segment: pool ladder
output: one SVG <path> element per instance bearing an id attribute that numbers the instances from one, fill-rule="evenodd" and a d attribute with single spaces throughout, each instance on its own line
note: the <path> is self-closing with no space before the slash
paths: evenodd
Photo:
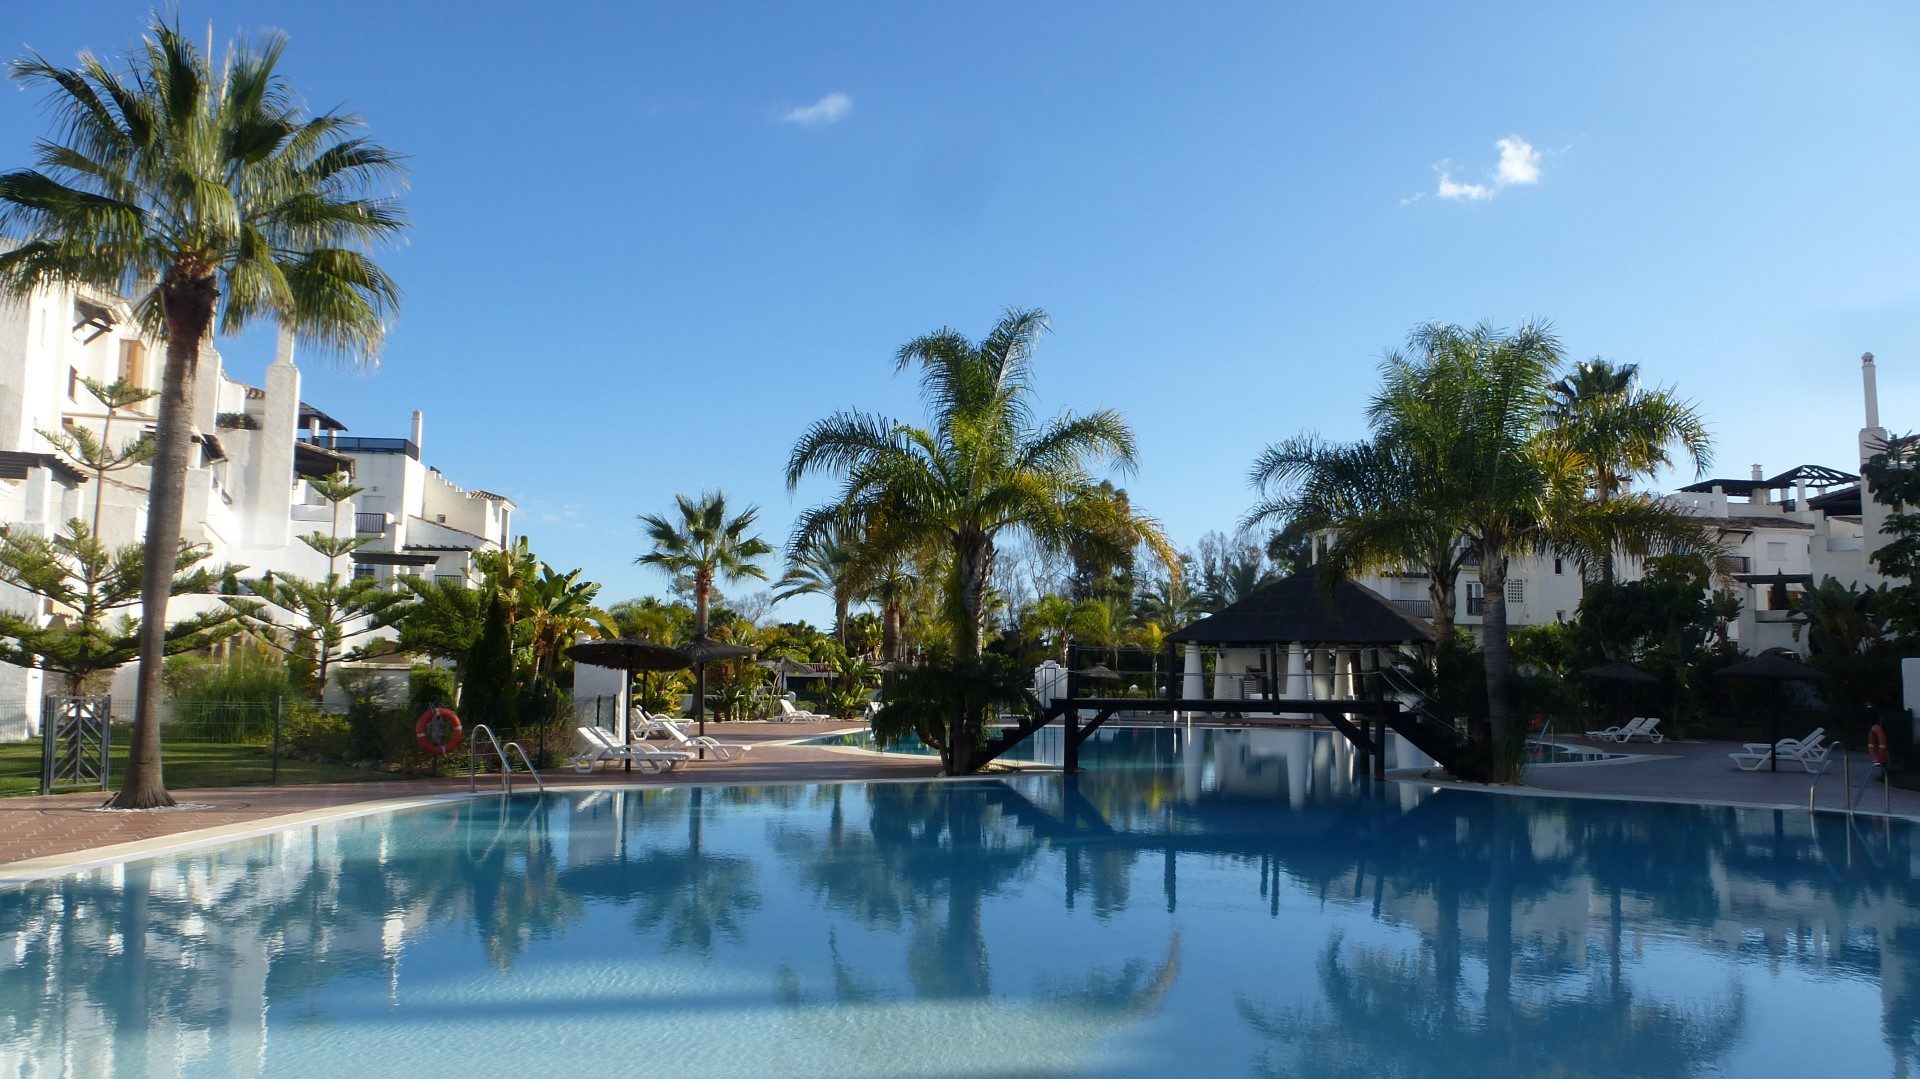
<path id="1" fill-rule="evenodd" d="M 507 749 L 518 753 L 526 771 L 534 780 L 539 790 L 544 794 L 544 783 L 522 746 L 517 741 L 508 741 L 503 745 L 486 724 L 479 724 L 473 730 L 469 740 L 469 769 L 470 791 L 477 791 L 477 769 L 478 765 L 477 748 L 483 734 L 492 746 L 501 766 L 502 793 L 511 793 L 513 769 Z"/>
<path id="2" fill-rule="evenodd" d="M 1855 813 L 1860 802 L 1869 791 L 1874 774 L 1871 768 L 1858 789 L 1854 788 L 1851 779 L 1851 761 L 1842 744 L 1835 742 L 1834 749 L 1840 757 L 1842 765 L 1842 794 L 1846 799 L 1845 811 L 1849 816 Z M 1891 817 L 1890 768 L 1883 765 L 1876 765 L 1883 783 L 1882 816 Z M 1819 779 L 1824 772 L 1814 773 L 1809 790 L 1809 812 L 1815 812 Z"/>

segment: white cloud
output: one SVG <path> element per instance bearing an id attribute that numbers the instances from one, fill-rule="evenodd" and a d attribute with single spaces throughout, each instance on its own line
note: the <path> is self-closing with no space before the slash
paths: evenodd
<path id="1" fill-rule="evenodd" d="M 1450 161 L 1433 166 L 1439 178 L 1433 194 L 1439 199 L 1477 201 L 1490 200 L 1507 186 L 1536 184 L 1540 181 L 1542 154 L 1528 141 L 1517 134 L 1498 139 L 1495 144 L 1499 157 L 1494 169 L 1485 182 L 1464 181 L 1453 179 Z M 1402 206 L 1416 199 L 1411 197 L 1402 201 Z"/>
<path id="2" fill-rule="evenodd" d="M 1500 155 L 1496 174 L 1497 182 L 1502 186 L 1512 184 L 1533 184 L 1539 181 L 1541 155 L 1528 141 L 1517 135 L 1501 138 L 1495 143 Z"/>
<path id="3" fill-rule="evenodd" d="M 850 96 L 837 90 L 826 94 L 812 104 L 788 108 L 778 116 L 782 122 L 806 126 L 823 126 L 835 123 L 844 118 L 851 109 L 853 103 Z"/>
<path id="4" fill-rule="evenodd" d="M 1464 183 L 1453 180 L 1448 171 L 1441 169 L 1435 195 L 1443 199 L 1457 199 L 1482 200 L 1491 198 L 1495 190 L 1486 184 Z"/>

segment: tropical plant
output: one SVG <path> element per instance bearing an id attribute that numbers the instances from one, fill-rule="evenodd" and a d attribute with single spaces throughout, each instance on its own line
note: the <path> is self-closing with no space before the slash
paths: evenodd
<path id="1" fill-rule="evenodd" d="M 730 517 L 724 494 L 717 492 L 703 493 L 697 501 L 683 494 L 675 495 L 679 516 L 678 522 L 661 515 L 642 515 L 640 521 L 655 549 L 634 559 L 636 564 L 649 565 L 673 575 L 689 577 L 694 604 L 694 634 L 703 636 L 708 632 L 709 608 L 715 581 L 732 582 L 747 579 L 768 579 L 759 561 L 774 552 L 761 538 L 750 534 L 759 511 L 754 506 Z"/>
<path id="2" fill-rule="evenodd" d="M 486 612 L 488 592 L 470 586 L 463 580 L 407 576 L 399 580 L 412 599 L 397 621 L 397 646 L 400 651 L 449 662 L 453 667 L 456 683 L 464 673 L 466 660 L 480 634 Z"/>
<path id="3" fill-rule="evenodd" d="M 1026 674 L 1007 657 L 988 653 L 977 657 L 929 664 L 899 673 L 882 707 L 871 720 L 875 739 L 883 746 L 894 744 L 910 734 L 939 753 L 946 775 L 968 774 L 979 768 L 976 756 L 985 739 L 985 725 L 974 718 L 1006 713 L 1032 714 L 1038 707 L 1026 685 Z"/>
<path id="4" fill-rule="evenodd" d="M 1407 353 L 1390 353 L 1382 364 L 1382 386 L 1370 405 L 1371 440 L 1348 446 L 1325 446 L 1309 440 L 1275 447 L 1255 466 L 1255 482 L 1292 484 L 1283 494 L 1255 511 L 1303 517 L 1306 524 L 1338 533 L 1321 561 L 1330 582 L 1349 574 L 1413 564 L 1428 569 L 1436 628 L 1450 637 L 1453 585 L 1462 567 L 1474 563 L 1485 594 L 1482 638 L 1487 698 L 1485 716 L 1472 724 L 1488 778 L 1507 779 L 1518 739 L 1509 714 L 1510 657 L 1506 605 L 1507 567 L 1512 556 L 1551 552 L 1592 564 L 1604 557 L 1690 554 L 1718 564 L 1723 552 L 1697 520 L 1643 494 L 1591 499 L 1587 462 L 1547 432 L 1549 393 L 1563 363 L 1559 341 L 1545 324 L 1530 324 L 1510 333 L 1483 325 L 1469 329 L 1435 324 L 1413 332 Z"/>
<path id="5" fill-rule="evenodd" d="M 930 422 L 922 428 L 869 413 L 842 412 L 818 421 L 801 436 L 788 462 L 787 477 L 790 488 L 812 473 L 835 473 L 844 477 L 839 502 L 802 515 L 795 538 L 804 538 L 836 520 L 851 520 L 880 551 L 905 552 L 938 549 L 949 559 L 941 591 L 943 620 L 951 634 L 954 684 L 966 684 L 983 649 L 997 544 L 1008 535 L 1021 535 L 1043 552 L 1062 554 L 1074 543 L 1121 523 L 1174 569 L 1174 554 L 1154 521 L 1131 513 L 1120 523 L 1090 470 L 1107 465 L 1129 470 L 1136 462 L 1135 440 L 1125 420 L 1111 409 L 1036 422 L 1032 413 L 1033 348 L 1049 324 L 1041 310 L 1012 310 L 978 344 L 949 328 L 909 341 L 896 355 L 896 370 L 917 368 Z M 952 748 L 944 763 L 963 772 L 972 771 L 971 746 L 983 736 L 985 713 L 967 713 L 957 697 L 941 741 Z"/>
<path id="6" fill-rule="evenodd" d="M 319 580 L 272 572 L 242 584 L 259 602 L 236 597 L 229 600 L 246 622 L 262 633 L 262 638 L 287 653 L 293 661 L 312 673 L 314 694 L 324 695 L 333 665 L 355 654 L 347 645 L 397 623 L 407 611 L 408 595 L 371 576 L 341 576 L 337 562 L 371 541 L 369 537 L 340 535 L 342 506 L 362 491 L 343 473 L 308 481 L 308 486 L 331 506 L 331 531 L 304 535 L 301 541 L 327 559 L 327 573 Z"/>
<path id="7" fill-rule="evenodd" d="M 1134 618 L 1143 625 L 1155 625 L 1168 632 L 1179 629 L 1195 621 L 1206 613 L 1206 606 L 1199 597 L 1192 594 L 1182 578 L 1169 575 L 1153 578 L 1134 598 Z"/>
<path id="8" fill-rule="evenodd" d="M 96 437 L 88 427 L 76 425 L 55 432 L 43 431 L 37 432 L 92 477 L 95 497 L 90 532 L 94 536 L 100 536 L 107 475 L 151 462 L 155 448 L 152 435 L 143 430 L 127 442 L 116 445 L 112 439 L 112 426 L 122 411 L 151 399 L 158 394 L 121 378 L 108 385 L 91 378 L 80 378 L 80 383 L 107 408 L 100 434 Z"/>
<path id="9" fill-rule="evenodd" d="M 405 222 L 393 200 L 372 193 L 397 178 L 399 157 L 357 134 L 359 120 L 341 111 L 309 116 L 277 70 L 286 42 L 277 35 L 231 48 L 219 69 L 174 27 L 155 19 L 142 42 L 114 65 L 87 53 L 70 69 L 34 54 L 11 65 L 17 82 L 46 89 L 55 131 L 35 146 L 35 166 L 0 175 L 0 229 L 22 240 L 0 256 L 0 290 L 19 293 L 51 284 L 137 294 L 135 312 L 148 335 L 165 342 L 143 561 L 140 662 L 132 747 L 115 807 L 140 808 L 171 804 L 162 777 L 158 704 L 168 628 L 167 607 L 180 549 L 199 354 L 216 329 L 229 334 L 262 319 L 342 355 L 369 358 L 376 353 L 398 289 L 367 253 L 371 244 L 395 239 Z"/>
<path id="10" fill-rule="evenodd" d="M 1891 628 L 1905 637 L 1909 645 L 1920 644 L 1920 435 L 1890 437 L 1862 468 L 1863 478 L 1873 500 L 1890 510 L 1880 528 L 1881 536 L 1867 538 L 1873 564 L 1892 582 L 1884 605 Z"/>
<path id="11" fill-rule="evenodd" d="M 17 526 L 0 526 L 0 583 L 11 585 L 46 603 L 62 616 L 45 621 L 0 608 L 0 661 L 53 671 L 64 676 L 72 693 L 94 692 L 102 675 L 135 658 L 141 648 L 140 623 L 128 616 L 141 602 L 144 574 L 143 548 L 138 544 L 110 548 L 83 522 L 75 518 L 53 537 L 39 536 Z M 235 613 L 223 605 L 171 623 L 162 641 L 168 656 L 200 650 L 236 632 Z M 170 586 L 173 595 L 208 595 L 224 589 L 232 571 L 205 569 L 206 548 L 179 549 Z"/>
<path id="12" fill-rule="evenodd" d="M 820 528 L 796 540 L 789 550 L 787 572 L 775 585 L 774 600 L 781 601 L 801 595 L 818 595 L 831 600 L 834 610 L 833 634 L 843 647 L 847 642 L 846 629 L 849 607 L 864 584 L 862 577 L 864 566 L 845 522 L 835 523 L 829 518 Z"/>
<path id="13" fill-rule="evenodd" d="M 1677 445 L 1693 465 L 1696 476 L 1703 476 L 1713 460 L 1711 435 L 1694 405 L 1679 398 L 1671 388 L 1642 389 L 1637 364 L 1615 365 L 1598 357 L 1580 364 L 1549 388 L 1546 435 L 1575 457 L 1576 466 L 1585 472 L 1594 500 L 1606 502 L 1635 478 L 1650 477 L 1673 464 L 1671 449 Z M 1601 577 L 1612 580 L 1615 570 L 1611 551 L 1600 553 Z"/>

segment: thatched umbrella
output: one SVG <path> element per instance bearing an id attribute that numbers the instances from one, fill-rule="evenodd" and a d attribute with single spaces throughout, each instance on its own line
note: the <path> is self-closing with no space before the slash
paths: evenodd
<path id="1" fill-rule="evenodd" d="M 785 656 L 778 656 L 773 658 L 758 661 L 757 665 L 774 673 L 778 680 L 778 694 L 784 696 L 787 690 L 787 680 L 790 675 L 814 673 L 810 665 Z"/>
<path id="2" fill-rule="evenodd" d="M 614 638 L 582 642 L 571 647 L 565 652 L 574 662 L 621 670 L 628 673 L 685 669 L 693 663 L 683 650 L 638 638 Z M 631 739 L 629 707 L 621 707 L 619 721 L 619 737 L 623 745 Z"/>
<path id="3" fill-rule="evenodd" d="M 1802 662 L 1788 659 L 1775 652 L 1769 652 L 1727 667 L 1715 673 L 1717 677 L 1784 683 L 1793 682 L 1811 683 L 1827 680 L 1826 674 Z M 1779 740 L 1779 694 L 1770 694 L 1770 715 L 1771 743 L 1769 750 L 1769 770 L 1777 772 L 1777 751 Z"/>
<path id="4" fill-rule="evenodd" d="M 705 685 L 704 670 L 707 663 L 751 657 L 756 649 L 715 640 L 703 635 L 695 637 L 677 650 L 684 655 L 694 668 L 695 674 L 694 703 L 699 736 L 704 737 L 705 704 L 704 699 Z M 699 754 L 704 760 L 704 747 Z"/>
<path id="5" fill-rule="evenodd" d="M 1099 681 L 1121 681 L 1123 677 L 1103 664 L 1097 664 L 1092 667 L 1076 672 L 1081 678 Z"/>

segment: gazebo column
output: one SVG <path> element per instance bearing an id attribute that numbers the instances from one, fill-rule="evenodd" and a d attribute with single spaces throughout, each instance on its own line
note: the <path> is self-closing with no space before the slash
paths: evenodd
<path id="1" fill-rule="evenodd" d="M 1340 695 L 1342 699 L 1353 700 L 1358 698 L 1358 670 L 1359 662 L 1357 650 L 1343 650 L 1340 654 L 1342 685 Z"/>
<path id="2" fill-rule="evenodd" d="M 1181 694 L 1185 699 L 1199 699 L 1205 697 L 1202 654 L 1200 645 L 1189 643 L 1184 645 L 1183 672 Z"/>
<path id="3" fill-rule="evenodd" d="M 1311 695 L 1307 685 L 1306 659 L 1302 646 L 1299 642 L 1291 642 L 1286 647 L 1286 658 L 1285 681 L 1281 692 L 1283 697 L 1291 699 L 1305 699 Z M 1291 718 L 1305 718 L 1301 713 L 1292 713 Z"/>
<path id="4" fill-rule="evenodd" d="M 1320 648 L 1315 650 L 1315 700 L 1335 700 L 1335 686 L 1334 661 L 1336 653 L 1332 649 Z"/>
<path id="5" fill-rule="evenodd" d="M 1237 674 L 1229 674 L 1227 669 L 1230 650 L 1226 648 L 1221 648 L 1216 651 L 1216 663 L 1213 680 L 1213 689 L 1211 697 L 1215 699 L 1224 699 L 1239 697 L 1237 689 L 1238 679 Z"/>

